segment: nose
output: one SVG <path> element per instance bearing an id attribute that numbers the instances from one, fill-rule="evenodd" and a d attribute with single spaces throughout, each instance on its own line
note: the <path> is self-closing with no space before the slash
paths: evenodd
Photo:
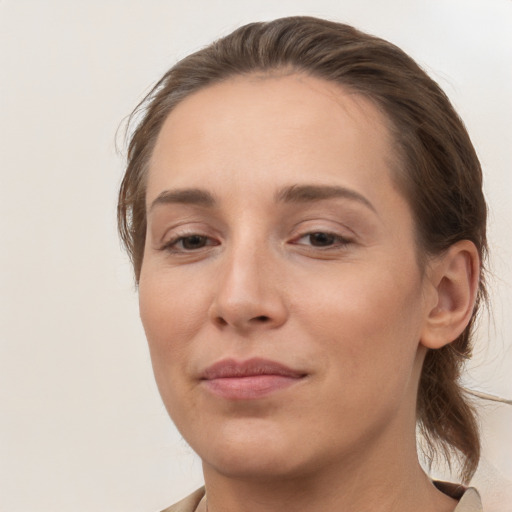
<path id="1" fill-rule="evenodd" d="M 286 323 L 288 313 L 284 295 L 284 289 L 275 258 L 271 258 L 269 249 L 256 249 L 252 243 L 245 247 L 233 247 L 222 256 L 221 268 L 215 278 L 216 282 L 215 293 L 209 311 L 210 319 L 218 326 L 224 328 L 230 327 L 245 333 L 255 330 L 264 329 L 274 329 Z"/>

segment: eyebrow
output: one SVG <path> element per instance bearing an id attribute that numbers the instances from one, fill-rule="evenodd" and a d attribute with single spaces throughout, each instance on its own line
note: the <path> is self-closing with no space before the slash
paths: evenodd
<path id="1" fill-rule="evenodd" d="M 277 203 L 307 203 L 336 198 L 340 198 L 352 200 L 360 203 L 376 213 L 376 209 L 368 199 L 359 193 L 352 189 L 340 186 L 322 185 L 305 184 L 303 185 L 293 185 L 285 187 L 277 191 L 274 198 Z M 166 190 L 159 194 L 155 200 L 150 205 L 149 212 L 158 205 L 175 204 L 186 204 L 212 208 L 216 206 L 217 202 L 214 196 L 209 192 L 203 189 L 197 188 L 186 188 L 182 189 Z"/>
<path id="2" fill-rule="evenodd" d="M 364 196 L 352 189 L 340 186 L 322 185 L 307 185 L 294 185 L 282 188 L 276 193 L 275 198 L 276 202 L 295 203 L 307 203 L 336 198 L 340 198 L 347 199 L 358 202 L 370 209 L 375 213 L 378 213 L 372 203 Z"/>
<path id="3" fill-rule="evenodd" d="M 159 194 L 155 200 L 151 204 L 149 210 L 150 212 L 156 205 L 177 204 L 185 204 L 194 205 L 212 208 L 216 205 L 216 201 L 213 195 L 206 190 L 195 188 L 186 188 L 182 189 L 166 190 Z"/>

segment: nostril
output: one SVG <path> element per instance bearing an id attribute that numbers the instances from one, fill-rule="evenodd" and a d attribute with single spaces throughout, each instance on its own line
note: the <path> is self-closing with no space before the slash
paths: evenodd
<path id="1" fill-rule="evenodd" d="M 261 323 L 265 323 L 271 320 L 270 319 L 268 316 L 262 315 L 254 318 L 254 320 Z"/>
<path id="2" fill-rule="evenodd" d="M 217 317 L 216 320 L 217 324 L 221 325 L 219 326 L 224 326 L 228 325 L 228 323 L 225 319 L 221 317 Z"/>

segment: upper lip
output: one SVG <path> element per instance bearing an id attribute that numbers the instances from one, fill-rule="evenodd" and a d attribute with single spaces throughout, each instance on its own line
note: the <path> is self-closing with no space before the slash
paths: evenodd
<path id="1" fill-rule="evenodd" d="M 271 375 L 275 375 L 293 378 L 299 378 L 304 377 L 306 373 L 290 368 L 280 363 L 271 360 L 259 358 L 253 358 L 245 361 L 237 361 L 234 359 L 224 359 L 206 368 L 201 374 L 201 380 L 210 380 L 224 378 L 240 378 L 254 376 Z"/>

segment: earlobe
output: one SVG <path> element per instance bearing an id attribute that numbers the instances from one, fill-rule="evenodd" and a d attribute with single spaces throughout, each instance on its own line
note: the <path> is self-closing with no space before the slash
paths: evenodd
<path id="1" fill-rule="evenodd" d="M 479 284 L 480 260 L 477 249 L 471 241 L 463 240 L 454 244 L 445 252 L 434 260 L 429 269 L 431 283 L 434 289 L 434 299 L 429 307 L 421 338 L 421 344 L 428 348 L 437 349 L 455 340 L 464 330 L 468 324 L 473 312 Z"/>

